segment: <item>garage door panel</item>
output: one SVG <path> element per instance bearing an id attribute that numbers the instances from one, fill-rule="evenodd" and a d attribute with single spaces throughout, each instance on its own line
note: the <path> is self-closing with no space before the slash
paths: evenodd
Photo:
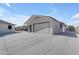
<path id="1" fill-rule="evenodd" d="M 42 23 L 34 24 L 34 32 L 46 33 L 50 32 L 49 31 L 49 23 L 48 22 L 46 23 Z"/>

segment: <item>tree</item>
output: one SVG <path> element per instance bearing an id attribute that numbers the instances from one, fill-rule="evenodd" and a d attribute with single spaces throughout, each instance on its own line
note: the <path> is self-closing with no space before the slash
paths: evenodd
<path id="1" fill-rule="evenodd" d="M 68 31 L 74 31 L 75 33 L 75 27 L 71 25 L 68 25 L 67 28 Z"/>

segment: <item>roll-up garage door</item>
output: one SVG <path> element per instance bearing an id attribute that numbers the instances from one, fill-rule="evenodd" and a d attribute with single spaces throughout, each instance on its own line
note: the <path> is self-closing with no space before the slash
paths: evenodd
<path id="1" fill-rule="evenodd" d="M 38 23 L 35 23 L 33 27 L 33 31 L 35 32 L 44 33 L 49 33 L 50 31 L 50 26 L 49 22 L 42 22 Z"/>

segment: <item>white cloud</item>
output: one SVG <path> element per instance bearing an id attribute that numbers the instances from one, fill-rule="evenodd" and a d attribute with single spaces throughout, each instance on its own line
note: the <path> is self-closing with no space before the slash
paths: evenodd
<path id="1" fill-rule="evenodd" d="M 77 20 L 79 20 L 79 13 L 78 13 L 74 15 L 73 14 L 72 19 Z"/>
<path id="2" fill-rule="evenodd" d="M 31 16 L 19 15 L 15 14 L 17 13 L 12 13 L 8 10 L 0 7 L 0 19 L 4 20 L 5 21 L 10 22 L 17 25 L 18 26 L 20 26 L 24 24 L 24 22 Z M 7 5 L 8 7 L 12 7 L 8 4 Z"/>
<path id="3" fill-rule="evenodd" d="M 74 14 L 71 18 L 71 23 L 75 26 L 79 26 L 79 13 Z"/>
<path id="4" fill-rule="evenodd" d="M 18 15 L 14 15 L 16 16 L 10 16 L 12 17 L 5 18 L 5 20 L 14 24 L 16 24 L 16 26 L 22 26 L 23 25 L 25 21 L 27 21 L 30 16 Z"/>
<path id="5" fill-rule="evenodd" d="M 20 26 L 24 24 L 24 23 L 30 16 L 19 15 L 12 13 L 11 13 L 7 10 L 3 8 L 0 7 L 0 19 L 1 19 L 5 21 L 10 22 L 17 25 L 18 26 Z M 8 17 L 8 14 L 11 14 L 11 16 L 9 15 Z"/>
<path id="6" fill-rule="evenodd" d="M 11 7 L 10 3 L 6 3 L 6 6 L 10 8 Z"/>
<path id="7" fill-rule="evenodd" d="M 57 9 L 50 7 L 48 12 L 49 12 L 50 15 L 57 15 L 55 14 L 59 11 Z"/>
<path id="8" fill-rule="evenodd" d="M 2 8 L 0 8 L 0 16 L 3 16 L 5 14 L 5 10 Z"/>
<path id="9" fill-rule="evenodd" d="M 79 26 L 79 20 L 75 20 L 73 23 L 74 26 Z"/>
<path id="10" fill-rule="evenodd" d="M 11 11 L 4 8 L 0 7 L 0 17 L 3 17 L 8 15 L 9 14 L 13 14 L 10 12 Z"/>

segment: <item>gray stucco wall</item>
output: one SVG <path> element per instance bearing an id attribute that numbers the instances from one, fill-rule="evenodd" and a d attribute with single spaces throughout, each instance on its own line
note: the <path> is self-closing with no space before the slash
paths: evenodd
<path id="1" fill-rule="evenodd" d="M 52 20 L 48 17 L 46 17 L 42 16 L 44 17 L 40 17 L 38 18 L 32 17 L 27 23 L 27 25 L 34 24 L 35 23 L 37 23 L 40 22 L 38 23 L 43 22 L 47 22 Z"/>
<path id="2" fill-rule="evenodd" d="M 27 26 L 32 25 L 33 28 L 33 24 L 37 23 L 48 22 L 49 22 L 49 27 L 51 28 L 47 29 L 49 32 L 50 33 L 52 33 L 52 20 L 48 17 L 42 17 L 35 19 L 34 17 L 30 19 L 33 19 L 27 22 Z M 36 27 L 38 28 L 42 28 L 46 26 L 43 26 L 39 25 L 39 26 Z M 29 28 L 28 26 L 28 30 L 29 32 Z M 25 23 L 24 25 L 26 25 Z"/>
<path id="3" fill-rule="evenodd" d="M 12 26 L 12 29 L 8 29 L 8 26 L 9 24 L 0 23 L 0 33 L 5 33 L 14 32 L 15 30 L 15 26 L 14 25 L 10 25 Z"/>
<path id="4" fill-rule="evenodd" d="M 33 28 L 33 24 L 43 22 L 49 22 L 50 26 L 49 24 L 50 29 L 49 27 L 49 33 L 52 34 L 62 32 L 62 28 L 60 28 L 60 23 L 54 20 L 53 20 L 49 17 L 43 17 L 45 16 L 38 18 L 34 19 L 36 18 L 32 17 L 31 18 L 27 23 L 27 26 L 32 25 Z M 40 25 L 36 28 L 40 27 L 39 28 L 41 27 Z M 28 30 L 29 32 L 29 27 Z M 43 26 L 42 25 L 42 27 L 43 27 Z M 32 28 L 32 30 L 33 30 L 33 29 Z"/>
<path id="5" fill-rule="evenodd" d="M 56 33 L 62 32 L 62 28 L 60 28 L 60 23 L 53 20 L 52 24 L 53 22 L 52 29 L 53 27 L 53 31 L 54 35 Z"/>

